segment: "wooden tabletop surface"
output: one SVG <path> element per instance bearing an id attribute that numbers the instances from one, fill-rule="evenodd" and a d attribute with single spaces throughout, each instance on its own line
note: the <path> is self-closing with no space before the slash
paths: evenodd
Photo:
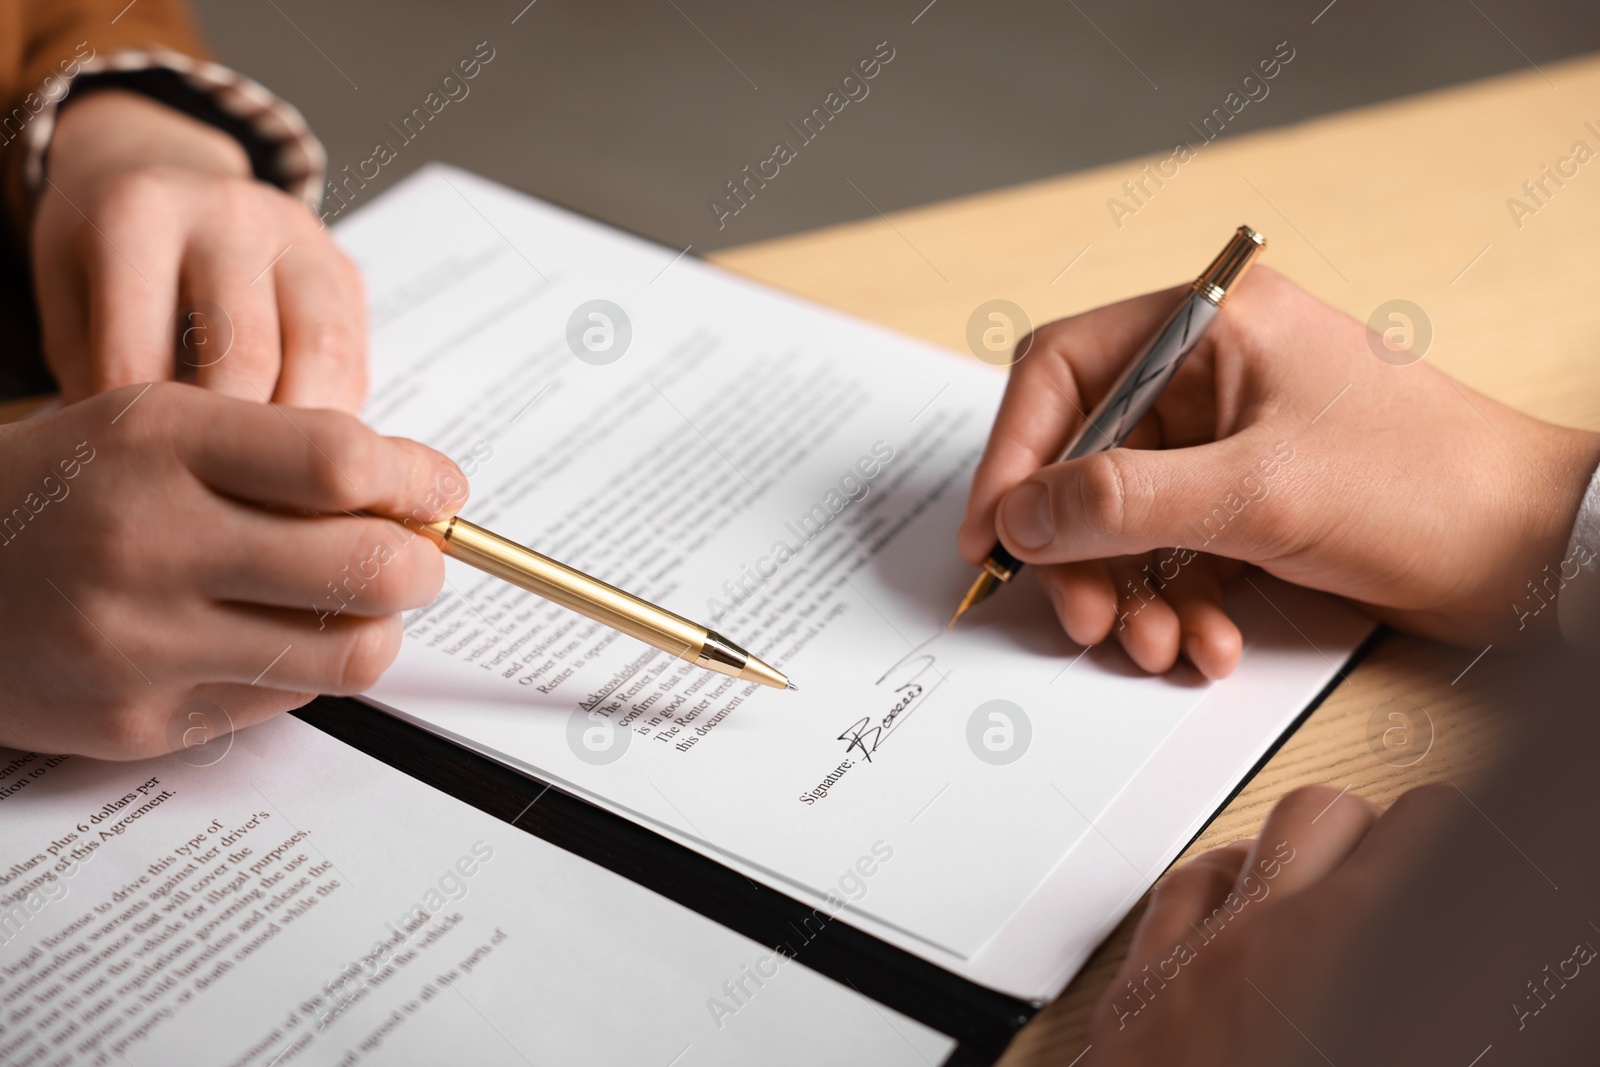
<path id="1" fill-rule="evenodd" d="M 1270 236 L 1266 260 L 1329 303 L 1365 320 L 1388 300 L 1407 299 L 1423 310 L 1434 334 L 1424 358 L 1485 393 L 1551 421 L 1600 430 L 1600 58 L 1586 58 L 1203 147 L 1171 177 L 1134 203 L 1122 187 L 1171 153 L 717 254 L 714 261 L 742 273 L 951 349 L 964 352 L 968 317 L 992 298 L 1013 301 L 1037 324 L 1118 299 L 1185 281 L 1207 262 L 1235 226 L 1246 222 Z M 1185 855 L 1253 835 L 1273 801 L 1295 786 L 1322 781 L 1382 804 L 1425 781 L 1470 780 L 1492 754 L 1503 729 L 1453 683 L 1465 670 L 1497 670 L 1496 650 L 1462 649 L 1387 633 Z M 1086 1049 L 1089 1014 L 1126 949 L 1137 908 L 1060 997 L 1021 1032 L 1002 1062 L 1007 1067 L 1071 1063 Z M 1543 176 L 1545 165 L 1569 172 L 1560 186 Z M 1543 180 L 1547 189 L 1530 198 L 1522 183 Z M 1112 213 L 1114 196 L 1129 209 Z"/>

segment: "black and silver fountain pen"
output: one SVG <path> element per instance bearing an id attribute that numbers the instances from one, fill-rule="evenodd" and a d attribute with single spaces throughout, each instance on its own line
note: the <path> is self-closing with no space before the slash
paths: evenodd
<path id="1" fill-rule="evenodd" d="M 1150 408 L 1217 315 L 1226 298 L 1266 245 L 1265 237 L 1245 225 L 1240 227 L 1223 251 L 1198 278 L 1134 358 L 1064 448 L 1055 462 L 1065 462 L 1119 447 Z M 1023 564 L 997 542 L 984 562 L 982 570 L 948 622 L 947 628 L 1022 570 Z"/>

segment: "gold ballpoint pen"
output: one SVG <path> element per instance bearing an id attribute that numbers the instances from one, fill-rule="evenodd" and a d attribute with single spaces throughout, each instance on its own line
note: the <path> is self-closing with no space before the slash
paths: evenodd
<path id="1" fill-rule="evenodd" d="M 1065 462 L 1119 447 L 1149 409 L 1219 312 L 1227 296 L 1266 245 L 1265 237 L 1247 226 L 1240 226 L 1226 247 L 1190 287 L 1060 453 L 1056 462 Z M 978 576 L 948 622 L 947 629 L 1020 571 L 1024 564 L 996 542 Z"/>
<path id="2" fill-rule="evenodd" d="M 458 517 L 422 524 L 409 520 L 406 525 L 423 533 L 448 556 L 529 591 L 695 665 L 738 679 L 780 689 L 798 689 L 786 676 L 714 631 Z"/>

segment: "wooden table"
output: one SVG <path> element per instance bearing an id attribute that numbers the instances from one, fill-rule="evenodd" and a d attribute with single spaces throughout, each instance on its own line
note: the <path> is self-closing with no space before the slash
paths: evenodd
<path id="1" fill-rule="evenodd" d="M 980 303 L 1002 297 L 1023 307 L 1036 324 L 1187 279 L 1242 221 L 1271 235 L 1267 260 L 1331 304 L 1365 320 L 1383 302 L 1402 297 L 1422 307 L 1435 331 L 1427 359 L 1485 393 L 1552 421 L 1600 430 L 1600 155 L 1535 203 L 1521 187 L 1572 154 L 1576 141 L 1600 154 L 1600 58 L 1588 58 L 1210 145 L 1117 225 L 1108 204 L 1143 168 L 1168 154 L 724 252 L 712 258 L 726 267 L 957 351 L 964 351 L 967 318 Z M 1387 634 L 1195 843 L 1188 855 L 1254 834 L 1273 801 L 1296 785 L 1325 781 L 1382 804 L 1422 782 L 1469 779 L 1491 755 L 1502 728 L 1452 684 L 1478 652 Z M 1002 1062 L 1008 1066 L 1072 1063 L 1086 1047 L 1089 1014 L 1125 951 L 1138 910 L 1106 942 L 1064 994 L 1022 1031 Z M 1432 748 L 1412 766 L 1378 758 L 1368 740 L 1372 714 L 1394 698 L 1407 698 L 1432 720 Z M 1496 670 L 1493 650 L 1473 670 Z M 1512 214 L 1511 196 L 1537 211 Z"/>

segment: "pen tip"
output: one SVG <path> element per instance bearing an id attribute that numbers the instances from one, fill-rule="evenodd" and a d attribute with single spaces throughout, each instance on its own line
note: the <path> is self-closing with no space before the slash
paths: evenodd
<path id="1" fill-rule="evenodd" d="M 971 609 L 988 596 L 996 583 L 996 579 L 987 571 L 982 571 L 956 608 L 946 625 L 947 630 L 953 628 L 957 621 Z"/>
<path id="2" fill-rule="evenodd" d="M 798 691 L 798 686 L 791 680 L 786 682 L 786 689 L 792 691 Z"/>

